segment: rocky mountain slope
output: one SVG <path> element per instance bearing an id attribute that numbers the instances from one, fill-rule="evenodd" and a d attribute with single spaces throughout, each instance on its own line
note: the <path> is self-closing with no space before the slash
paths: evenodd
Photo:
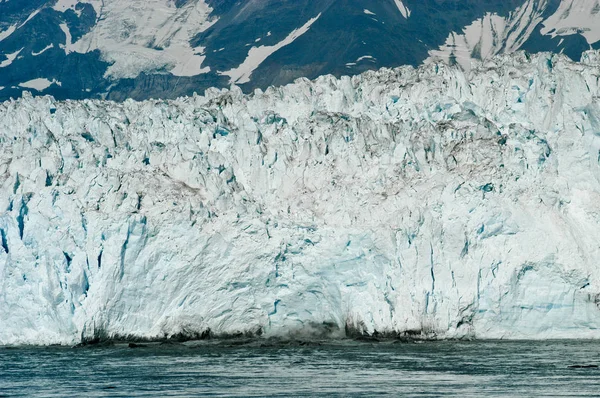
<path id="1" fill-rule="evenodd" d="M 23 91 L 52 95 L 58 99 L 105 98 L 119 100 L 127 99 L 169 98 L 203 92 L 208 86 L 228 87 L 232 84 L 240 85 L 244 91 L 289 83 L 300 77 L 315 78 L 323 74 L 353 75 L 369 70 L 441 60 L 469 69 L 471 60 L 519 50 L 563 52 L 577 61 L 583 51 L 600 47 L 600 4 L 598 0 L 248 0 L 33 0 L 0 1 L 0 100 L 19 97 Z"/>

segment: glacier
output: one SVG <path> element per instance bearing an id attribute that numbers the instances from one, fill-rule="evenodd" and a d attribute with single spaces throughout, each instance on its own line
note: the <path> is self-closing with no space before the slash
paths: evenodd
<path id="1" fill-rule="evenodd" d="M 470 72 L 439 63 L 383 70 L 337 79 L 329 75 L 245 95 L 236 87 L 207 90 L 204 96 L 165 100 L 111 102 L 97 100 L 63 101 L 29 95 L 0 105 L 0 345 L 71 344 L 99 339 L 157 339 L 247 335 L 284 338 L 337 337 L 361 335 L 505 339 L 600 338 L 600 52 L 589 51 L 576 63 L 561 55 L 513 53 L 475 64 Z"/>

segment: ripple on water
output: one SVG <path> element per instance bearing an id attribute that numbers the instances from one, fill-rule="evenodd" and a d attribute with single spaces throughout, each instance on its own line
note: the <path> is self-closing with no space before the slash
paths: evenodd
<path id="1" fill-rule="evenodd" d="M 581 341 L 511 342 L 429 342 L 421 344 L 384 342 L 378 344 L 347 341 L 322 344 L 266 344 L 254 341 L 239 342 L 182 344 L 178 345 L 151 345 L 131 348 L 125 344 L 99 348 L 32 348 L 0 349 L 0 396 L 160 396 L 210 395 L 215 396 L 329 396 L 336 395 L 469 396 L 596 396 L 600 386 L 600 369 L 587 366 L 600 364 L 600 342 Z"/>

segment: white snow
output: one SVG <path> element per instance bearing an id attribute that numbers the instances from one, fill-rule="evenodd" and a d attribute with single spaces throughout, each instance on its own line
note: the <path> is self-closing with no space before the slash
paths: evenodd
<path id="1" fill-rule="evenodd" d="M 4 86 L 0 86 L 0 91 L 4 89 L 5 87 Z"/>
<path id="2" fill-rule="evenodd" d="M 542 20 L 542 16 L 547 6 L 547 0 L 540 1 L 536 0 L 528 0 L 525 4 L 518 8 L 507 17 L 503 17 L 489 13 L 482 18 L 475 21 L 460 33 L 451 33 L 442 47 L 438 50 L 429 51 L 430 58 L 427 62 L 442 60 L 449 63 L 452 58 L 466 70 L 469 70 L 474 54 L 476 59 L 487 59 L 501 53 L 510 53 L 518 50 L 529 38 L 535 29 Z"/>
<path id="3" fill-rule="evenodd" d="M 179 60 L 170 71 L 174 76 L 194 76 L 200 74 L 210 72 L 210 67 L 202 67 L 205 58 L 204 53 L 204 47 L 191 48 L 188 42 L 183 41 L 177 45 L 172 45 L 169 49 L 168 53 L 175 58 Z"/>
<path id="4" fill-rule="evenodd" d="M 49 87 L 53 84 L 56 84 L 60 86 L 62 85 L 62 83 L 54 79 L 51 81 L 46 78 L 36 78 L 19 84 L 20 87 L 29 88 L 35 89 L 35 90 L 39 91 L 43 91 Z"/>
<path id="5" fill-rule="evenodd" d="M 366 56 L 362 56 L 358 58 L 357 57 L 356 63 L 357 63 L 363 60 L 370 60 L 374 59 L 374 57 L 369 55 L 364 55 Z"/>
<path id="6" fill-rule="evenodd" d="M 547 35 L 551 35 L 552 37 L 576 34 L 581 34 L 590 45 L 600 41 L 600 1 L 596 0 L 589 0 L 585 1 L 575 0 L 563 0 L 558 9 L 553 15 L 543 22 L 544 27 L 541 34 Z"/>
<path id="7" fill-rule="evenodd" d="M 92 3 L 91 1 L 87 1 L 83 0 L 82 1 L 74 0 L 57 0 L 56 4 L 53 7 L 54 10 L 61 12 L 65 12 L 69 10 L 71 10 L 75 12 L 78 17 L 80 17 L 82 13 L 82 11 L 76 9 L 76 5 L 79 3 Z"/>
<path id="8" fill-rule="evenodd" d="M 3 31 L 0 32 L 0 42 L 7 38 L 13 33 L 16 31 L 16 25 L 11 25 L 7 30 Z"/>
<path id="9" fill-rule="evenodd" d="M 207 29 L 217 20 L 209 20 L 210 8 L 203 0 L 193 0 L 178 9 L 172 0 L 134 0 L 130 1 L 106 0 L 99 4 L 92 3 L 101 17 L 91 31 L 71 46 L 73 51 L 84 53 L 99 49 L 104 59 L 113 63 L 106 73 L 106 77 L 115 79 L 124 78 L 134 78 L 142 72 L 151 72 L 166 69 L 178 76 L 191 76 L 209 72 L 210 68 L 201 66 L 205 58 L 203 47 L 192 48 L 189 43 L 195 35 Z"/>
<path id="10" fill-rule="evenodd" d="M 13 53 L 7 54 L 4 55 L 8 58 L 0 63 L 0 68 L 3 68 L 8 66 L 11 65 L 23 49 L 22 47 L 21 49 Z"/>
<path id="11" fill-rule="evenodd" d="M 17 30 L 24 26 L 25 25 L 37 15 L 41 10 L 42 9 L 37 9 L 29 15 L 27 19 L 17 27 Z"/>
<path id="12" fill-rule="evenodd" d="M 363 12 L 368 15 L 376 15 L 375 13 L 367 9 L 364 9 Z"/>
<path id="13" fill-rule="evenodd" d="M 407 19 L 410 17 L 411 11 L 403 4 L 402 0 L 394 0 L 395 3 L 397 7 L 403 16 L 403 17 Z"/>
<path id="14" fill-rule="evenodd" d="M 454 32 L 449 35 L 445 44 L 438 49 L 429 52 L 430 57 L 426 62 L 434 62 L 440 60 L 447 62 L 453 59 L 466 70 L 470 70 L 470 65 L 473 59 L 487 59 L 501 53 L 509 53 L 519 50 L 530 37 L 536 28 L 542 26 L 541 33 L 553 37 L 580 34 L 587 40 L 590 45 L 600 41 L 600 2 L 596 0 L 562 0 L 557 11 L 547 19 L 542 19 L 550 4 L 547 0 L 527 0 L 523 5 L 505 17 L 489 13 L 463 29 L 460 33 Z"/>
<path id="15" fill-rule="evenodd" d="M 280 49 L 294 42 L 299 37 L 306 33 L 310 28 L 314 22 L 318 20 L 321 15 L 320 12 L 316 17 L 312 18 L 301 27 L 293 30 L 287 37 L 280 42 L 272 46 L 268 46 L 252 47 L 249 52 L 245 60 L 236 68 L 223 72 L 219 73 L 230 77 L 232 83 L 241 84 L 248 83 L 254 70 L 260 66 L 268 57 Z"/>
<path id="16" fill-rule="evenodd" d="M 62 12 L 64 12 L 70 9 L 75 9 L 75 6 L 81 1 L 75 0 L 57 0 L 55 4 L 52 8 L 57 11 Z"/>
<path id="17" fill-rule="evenodd" d="M 600 268 L 596 265 L 600 254 L 600 104 L 600 52 L 588 52 L 578 64 L 561 55 L 506 55 L 475 65 L 470 74 L 442 64 L 387 69 L 339 79 L 326 76 L 245 96 L 235 87 L 180 100 L 113 103 L 93 100 L 57 102 L 50 97 L 25 97 L 0 105 L 0 344 L 69 344 L 96 337 L 162 338 L 180 334 L 194 336 L 209 330 L 216 335 L 262 331 L 264 336 L 342 336 L 346 327 L 362 333 L 417 333 L 434 338 L 600 338 Z"/>
<path id="18" fill-rule="evenodd" d="M 54 47 L 54 45 L 52 42 L 51 44 L 46 46 L 45 48 L 38 52 L 36 52 L 32 51 L 32 56 L 38 56 L 45 52 L 46 51 Z"/>
<path id="19" fill-rule="evenodd" d="M 72 41 L 72 36 L 70 32 L 70 30 L 67 24 L 66 23 L 62 23 L 59 25 L 60 29 L 65 33 L 66 39 L 64 46 L 63 44 L 59 44 L 59 48 L 64 49 L 66 55 L 67 55 L 72 52 L 74 52 L 74 47 Z"/>
<path id="20" fill-rule="evenodd" d="M 33 18 L 42 10 L 38 9 L 31 13 L 25 21 L 19 25 L 12 25 L 5 31 L 1 31 L 0 34 L 0 42 L 7 38 L 14 33 L 14 32 L 22 27 Z"/>
<path id="21" fill-rule="evenodd" d="M 98 19 L 103 15 L 104 8 L 107 4 L 110 8 L 111 3 L 119 0 L 57 0 L 52 8 L 59 12 L 65 12 L 69 10 L 74 10 L 79 17 L 81 15 L 81 11 L 75 10 L 76 5 L 79 3 L 86 3 L 92 5 L 97 16 Z"/>

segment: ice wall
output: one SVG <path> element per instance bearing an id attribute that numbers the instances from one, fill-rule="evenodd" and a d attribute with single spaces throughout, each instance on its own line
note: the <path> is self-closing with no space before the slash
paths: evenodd
<path id="1" fill-rule="evenodd" d="M 154 338 L 248 333 L 266 336 L 341 336 L 347 333 L 393 333 L 442 338 L 600 338 L 600 52 L 588 52 L 579 64 L 560 56 L 516 54 L 497 58 L 475 68 L 468 77 L 460 70 L 440 64 L 385 70 L 337 80 L 328 76 L 244 96 L 239 89 L 208 91 L 205 96 L 177 100 L 115 103 L 98 101 L 56 102 L 50 97 L 20 99 L 0 105 L 0 344 L 70 344 L 93 338 Z"/>

